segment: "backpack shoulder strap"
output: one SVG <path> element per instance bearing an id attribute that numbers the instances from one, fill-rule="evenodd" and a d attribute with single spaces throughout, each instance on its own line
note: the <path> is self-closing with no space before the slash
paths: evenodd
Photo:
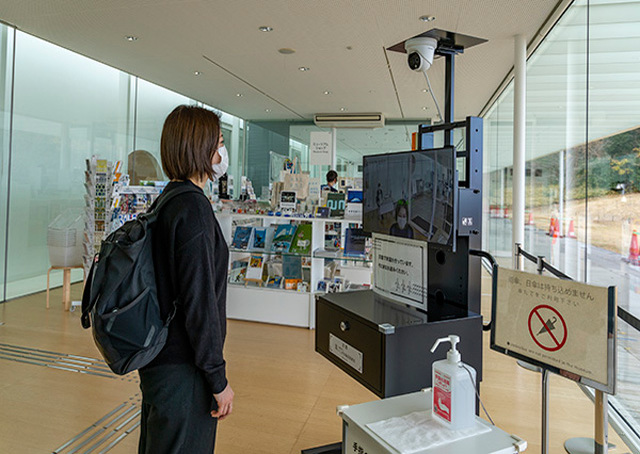
<path id="1" fill-rule="evenodd" d="M 149 222 L 155 222 L 156 219 L 162 208 L 172 199 L 177 196 L 182 194 L 191 192 L 196 193 L 201 193 L 204 197 L 204 194 L 199 190 L 191 186 L 181 186 L 165 193 L 161 194 L 148 211 L 145 215 Z"/>
<path id="2" fill-rule="evenodd" d="M 154 203 L 145 216 L 147 217 L 148 222 L 152 223 L 156 221 L 158 215 L 163 207 L 172 199 L 178 195 L 191 192 L 199 194 L 206 198 L 203 192 L 189 185 L 181 186 L 161 195 Z M 174 317 L 177 311 L 178 299 L 173 301 L 173 308 L 166 321 L 164 326 L 168 326 Z"/>
<path id="3" fill-rule="evenodd" d="M 96 301 L 92 299 L 91 290 L 94 277 L 95 265 L 95 256 L 94 256 L 90 270 L 89 274 L 86 279 L 84 283 L 83 293 L 82 300 L 82 309 L 81 322 L 82 326 L 86 329 L 91 326 L 90 317 L 90 313 L 95 305 Z"/>

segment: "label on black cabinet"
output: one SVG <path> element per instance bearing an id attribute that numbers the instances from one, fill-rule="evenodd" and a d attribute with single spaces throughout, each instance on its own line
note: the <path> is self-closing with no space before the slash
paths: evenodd
<path id="1" fill-rule="evenodd" d="M 333 334 L 329 334 L 329 351 L 360 373 L 363 373 L 363 353 L 340 339 Z"/>

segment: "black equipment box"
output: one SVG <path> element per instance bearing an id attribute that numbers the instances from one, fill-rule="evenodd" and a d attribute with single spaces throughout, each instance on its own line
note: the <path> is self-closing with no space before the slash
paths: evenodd
<path id="1" fill-rule="evenodd" d="M 451 303 L 430 301 L 428 314 L 409 306 L 398 304 L 370 290 L 359 291 L 327 294 L 316 296 L 316 351 L 333 363 L 381 398 L 413 392 L 432 386 L 432 362 L 446 358 L 448 346 L 442 346 L 433 354 L 429 351 L 437 339 L 453 333 L 461 337 L 458 347 L 463 361 L 476 369 L 479 383 L 482 379 L 482 316 L 463 309 L 456 309 Z"/>

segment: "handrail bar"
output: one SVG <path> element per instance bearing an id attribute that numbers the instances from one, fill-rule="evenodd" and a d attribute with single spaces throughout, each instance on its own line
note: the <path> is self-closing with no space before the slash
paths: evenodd
<path id="1" fill-rule="evenodd" d="M 538 265 L 538 270 L 546 270 L 560 279 L 570 280 L 574 280 L 569 276 L 544 261 L 544 256 L 540 256 L 536 257 L 522 249 L 521 245 L 517 243 L 517 253 L 521 255 L 530 261 Z M 637 331 L 640 331 L 640 319 L 622 307 L 618 306 L 617 311 L 617 316 L 631 326 Z"/>

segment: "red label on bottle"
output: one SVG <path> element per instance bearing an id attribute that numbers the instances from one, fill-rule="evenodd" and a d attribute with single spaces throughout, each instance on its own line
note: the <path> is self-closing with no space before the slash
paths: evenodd
<path id="1" fill-rule="evenodd" d="M 447 421 L 451 422 L 451 377 L 439 371 L 435 371 L 433 387 L 433 406 L 435 414 Z"/>

